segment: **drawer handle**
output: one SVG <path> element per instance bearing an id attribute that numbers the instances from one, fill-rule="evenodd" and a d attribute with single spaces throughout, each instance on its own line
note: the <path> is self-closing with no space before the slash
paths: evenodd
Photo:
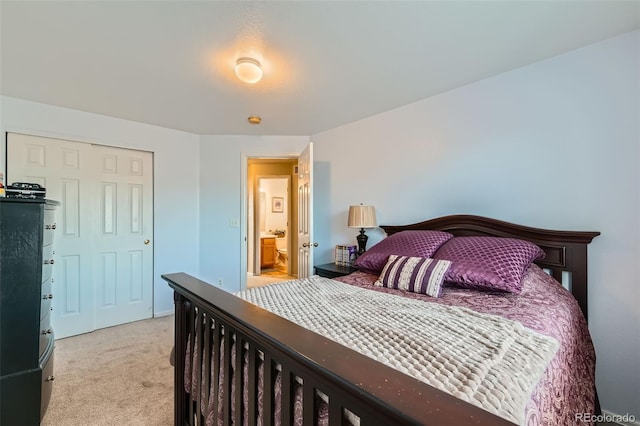
<path id="1" fill-rule="evenodd" d="M 49 264 L 53 265 L 54 263 L 54 259 L 46 259 L 48 260 L 44 260 L 44 263 L 45 265 Z"/>
<path id="2" fill-rule="evenodd" d="M 43 298 L 43 300 L 51 299 L 53 298 L 53 294 L 47 294 L 49 295 L 44 295 Z"/>
<path id="3" fill-rule="evenodd" d="M 51 225 L 45 225 L 45 229 L 50 230 L 54 230 L 56 229 L 56 225 L 55 223 Z"/>
<path id="4" fill-rule="evenodd" d="M 42 329 L 41 334 L 44 335 L 50 334 L 54 332 L 53 331 L 51 328 L 47 328 L 49 329 L 43 330 Z"/>
<path id="5" fill-rule="evenodd" d="M 55 379 L 56 378 L 52 375 L 50 376 L 48 376 L 45 380 L 45 381 L 50 382 L 54 381 Z"/>

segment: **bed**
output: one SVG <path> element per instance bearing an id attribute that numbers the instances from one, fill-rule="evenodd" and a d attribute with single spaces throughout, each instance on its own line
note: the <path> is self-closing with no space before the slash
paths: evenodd
<path id="1" fill-rule="evenodd" d="M 275 314 L 278 307 L 267 306 L 271 312 L 248 301 L 253 294 L 233 295 L 183 273 L 162 275 L 174 290 L 175 310 L 175 424 L 344 424 L 381 425 L 429 424 L 440 425 L 478 424 L 525 424 L 534 425 L 571 423 L 574 414 L 598 412 L 594 380 L 595 356 L 587 328 L 587 245 L 600 233 L 542 230 L 475 216 L 454 215 L 403 226 L 382 226 L 389 238 L 417 231 L 447 232 L 457 241 L 478 237 L 531 242 L 545 254 L 526 270 L 518 293 L 512 293 L 445 284 L 434 298 L 416 292 L 373 285 L 381 276 L 379 271 L 366 269 L 324 284 L 316 279 L 298 285 L 297 289 L 334 287 L 348 294 L 349 301 L 375 293 L 371 300 L 396 300 L 402 305 L 419 304 L 454 315 L 464 311 L 472 316 L 461 322 L 471 327 L 466 339 L 482 334 L 472 328 L 496 317 L 510 326 L 522 325 L 527 334 L 524 338 L 531 347 L 550 348 L 527 351 L 546 358 L 524 387 L 527 397 L 513 417 L 486 407 L 466 395 L 460 395 L 444 386 L 415 376 L 411 367 L 404 368 L 404 355 L 392 362 L 371 355 L 350 344 L 359 338 L 360 331 L 337 338 L 339 333 L 297 325 L 305 322 L 294 312 L 289 320 Z M 331 319 L 331 314 L 315 315 L 309 325 Z M 443 317 L 443 329 L 452 317 Z M 430 353 L 427 358 L 436 360 L 438 354 Z M 417 353 L 428 353 L 421 346 Z M 362 337 L 366 342 L 377 337 Z M 331 311 L 333 301 L 324 310 Z"/>

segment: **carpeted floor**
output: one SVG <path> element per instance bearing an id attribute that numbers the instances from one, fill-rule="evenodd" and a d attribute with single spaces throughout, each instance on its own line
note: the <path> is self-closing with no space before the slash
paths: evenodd
<path id="1" fill-rule="evenodd" d="M 287 275 L 286 270 L 276 269 L 272 269 L 270 270 L 263 270 L 259 276 L 254 276 L 248 273 L 247 276 L 247 288 L 250 288 L 262 286 L 278 282 L 295 279 L 298 277 Z"/>
<path id="2" fill-rule="evenodd" d="M 108 425 L 156 426 L 173 424 L 173 368 L 168 361 L 173 342 L 174 316 L 163 317 L 130 323 L 56 341 L 54 368 L 55 379 L 50 404 L 41 424 L 45 426 Z"/>

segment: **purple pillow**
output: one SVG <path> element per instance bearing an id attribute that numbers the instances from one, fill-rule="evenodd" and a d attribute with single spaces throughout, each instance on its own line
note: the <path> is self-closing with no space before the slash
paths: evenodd
<path id="1" fill-rule="evenodd" d="M 452 262 L 445 260 L 435 260 L 431 258 L 402 256 L 390 255 L 388 260 L 381 273 L 374 285 L 428 295 L 432 297 L 439 297 L 441 293 L 441 288 L 445 275 Z"/>
<path id="2" fill-rule="evenodd" d="M 418 230 L 410 230 L 396 233 L 389 236 L 370 248 L 370 249 L 357 258 L 354 265 L 359 269 L 374 273 L 378 273 L 382 270 L 391 254 L 406 256 L 423 257 L 433 257 L 433 255 L 440 246 L 453 237 L 450 233 L 440 231 Z"/>
<path id="3" fill-rule="evenodd" d="M 531 242 L 510 238 L 474 236 L 470 237 L 456 237 L 448 241 L 434 254 L 433 258 L 451 260 L 452 264 L 444 280 L 466 288 L 473 288 L 483 290 L 498 290 L 517 294 L 521 292 L 521 283 L 523 276 L 534 260 L 541 259 L 545 256 L 544 251 Z"/>

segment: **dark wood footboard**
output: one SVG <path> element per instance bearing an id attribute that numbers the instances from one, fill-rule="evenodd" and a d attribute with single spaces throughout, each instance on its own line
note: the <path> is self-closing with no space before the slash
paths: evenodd
<path id="1" fill-rule="evenodd" d="M 286 425 L 293 424 L 295 416 L 305 425 L 317 424 L 318 418 L 318 394 L 328 397 L 328 424 L 333 425 L 349 424 L 348 411 L 358 417 L 361 425 L 459 425 L 464 424 L 493 425 L 512 424 L 505 420 L 349 349 L 187 274 L 177 273 L 162 276 L 175 291 L 175 424 L 206 424 L 202 409 L 210 399 L 210 389 L 222 389 L 222 422 L 218 418 L 218 397 L 212 398 L 214 419 L 212 424 L 231 424 L 233 415 L 233 423 L 255 425 L 260 414 L 264 425 L 279 423 Z M 188 344 L 196 359 L 192 364 L 206 369 L 195 376 L 200 378 L 196 391 L 185 392 L 184 369 Z M 239 374 L 226 374 L 220 379 L 220 350 L 225 373 L 231 371 L 232 365 L 241 365 L 243 351 L 237 350 L 232 361 L 232 341 L 239 348 L 245 347 L 245 361 L 248 353 L 248 379 Z M 280 417 L 275 419 L 275 371 L 281 376 Z M 293 384 L 302 387 L 302 403 L 294 410 Z M 244 410 L 231 408 L 243 406 L 241 392 L 232 392 L 232 387 L 248 392 L 248 406 Z M 258 390 L 258 363 L 264 365 L 263 388 Z M 258 393 L 263 393 L 261 414 L 258 411 Z M 211 370 L 214 382 L 209 382 Z M 194 347 L 194 341 L 203 342 Z"/>

